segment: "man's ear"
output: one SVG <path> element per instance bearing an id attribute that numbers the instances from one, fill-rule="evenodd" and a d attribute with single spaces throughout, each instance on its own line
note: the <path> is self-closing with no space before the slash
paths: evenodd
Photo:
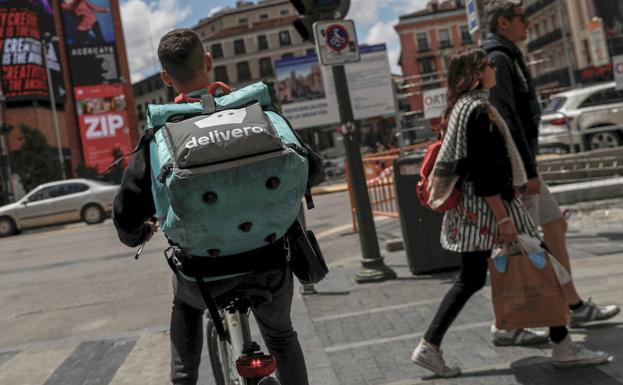
<path id="1" fill-rule="evenodd" d="M 173 84 L 171 79 L 168 73 L 163 69 L 162 68 L 160 74 L 164 84 L 168 87 L 173 87 Z"/>
<path id="2" fill-rule="evenodd" d="M 211 55 L 209 52 L 206 52 L 205 57 L 205 67 L 207 72 L 210 73 L 212 70 L 213 63 Z"/>
<path id="3" fill-rule="evenodd" d="M 508 19 L 503 16 L 499 16 L 501 17 L 498 17 L 497 22 L 498 30 L 499 30 L 503 31 L 507 29 L 509 25 L 510 24 Z"/>

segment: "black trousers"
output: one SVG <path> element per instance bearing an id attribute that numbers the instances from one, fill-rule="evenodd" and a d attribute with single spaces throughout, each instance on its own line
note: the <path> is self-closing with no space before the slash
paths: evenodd
<path id="1" fill-rule="evenodd" d="M 491 250 L 486 251 L 466 252 L 461 254 L 462 261 L 461 270 L 457 281 L 446 294 L 424 336 L 425 340 L 437 346 L 441 345 L 443 338 L 447 331 L 471 296 L 484 287 L 486 280 L 488 268 L 487 261 L 491 254 Z M 554 342 L 559 342 L 565 339 L 568 333 L 566 326 L 554 326 L 550 328 L 550 339 Z"/>

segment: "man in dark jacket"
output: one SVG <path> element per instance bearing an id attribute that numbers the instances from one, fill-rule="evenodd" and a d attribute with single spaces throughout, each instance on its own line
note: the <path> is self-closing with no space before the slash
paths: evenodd
<path id="1" fill-rule="evenodd" d="M 522 53 L 516 44 L 527 39 L 529 23 L 521 5 L 521 1 L 511 0 L 490 0 L 486 6 L 487 24 L 490 33 L 482 45 L 496 68 L 496 86 L 491 91 L 490 100 L 505 120 L 520 152 L 529 181 L 522 195 L 523 202 L 535 223 L 542 227 L 545 242 L 552 253 L 567 269 L 571 271 L 570 261 L 566 246 L 566 235 L 567 223 L 554 197 L 547 186 L 538 175 L 536 156 L 538 152 L 538 127 L 541 113 L 537 96 L 531 75 L 527 67 Z M 619 307 L 614 305 L 598 306 L 590 301 L 583 301 L 572 286 L 570 306 L 571 312 L 571 326 L 579 326 L 588 322 L 610 319 L 619 313 Z M 505 345 L 515 345 L 539 343 L 545 342 L 546 335 L 527 330 L 511 331 L 502 331 L 493 329 L 494 343 Z"/>
<path id="2" fill-rule="evenodd" d="M 296 333 L 293 329 L 290 314 L 293 291 L 293 276 L 287 264 L 287 251 L 283 238 L 265 247 L 236 255 L 236 260 L 243 265 L 246 259 L 279 261 L 280 265 L 264 272 L 246 274 L 207 283 L 211 295 L 216 299 L 243 285 L 267 287 L 271 293 L 273 301 L 251 308 L 269 350 L 276 358 L 279 379 L 283 385 L 308 385 L 304 358 Z M 193 385 L 197 383 L 199 365 L 203 343 L 202 330 L 202 318 L 206 305 L 196 284 L 173 273 L 173 289 L 174 295 L 170 328 L 171 350 L 171 380 L 174 385 Z M 135 247 L 150 239 L 157 228 L 157 222 L 149 219 L 155 214 L 151 177 L 149 147 L 145 144 L 133 155 L 124 174 L 120 190 L 114 201 L 113 218 L 120 240 L 130 247 Z M 190 29 L 177 29 L 163 36 L 157 49 L 162 68 L 161 74 L 165 85 L 174 88 L 177 93 L 195 97 L 205 93 L 210 83 L 211 57 L 204 49 L 197 35 Z M 312 153 L 310 161 L 313 167 L 316 155 Z M 310 172 L 310 178 L 315 177 L 313 168 Z"/>

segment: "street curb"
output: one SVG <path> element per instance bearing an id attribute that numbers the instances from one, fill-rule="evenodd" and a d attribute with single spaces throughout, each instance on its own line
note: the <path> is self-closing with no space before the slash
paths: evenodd
<path id="1" fill-rule="evenodd" d="M 552 193 L 556 199 L 559 205 L 567 205 L 581 202 L 594 201 L 623 197 L 623 177 L 605 179 L 560 185 L 549 187 Z"/>
<path id="2" fill-rule="evenodd" d="M 319 186 L 312 187 L 311 191 L 312 195 L 320 195 L 333 193 L 338 192 L 347 191 L 348 189 L 348 184 L 344 182 L 345 183 L 340 183 L 331 185 Z"/>

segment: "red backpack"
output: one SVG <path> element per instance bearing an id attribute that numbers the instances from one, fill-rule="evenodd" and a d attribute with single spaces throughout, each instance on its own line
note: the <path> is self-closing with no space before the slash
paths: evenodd
<path id="1" fill-rule="evenodd" d="M 429 177 L 432 171 L 442 145 L 442 141 L 439 140 L 429 145 L 427 149 L 419 171 L 420 179 L 417 184 L 416 191 L 422 205 L 423 206 L 434 211 L 443 212 L 447 211 L 457 206 L 461 197 L 461 191 L 456 186 L 451 194 L 448 198 L 442 205 L 435 209 L 431 208 L 428 202 L 429 198 Z"/>

